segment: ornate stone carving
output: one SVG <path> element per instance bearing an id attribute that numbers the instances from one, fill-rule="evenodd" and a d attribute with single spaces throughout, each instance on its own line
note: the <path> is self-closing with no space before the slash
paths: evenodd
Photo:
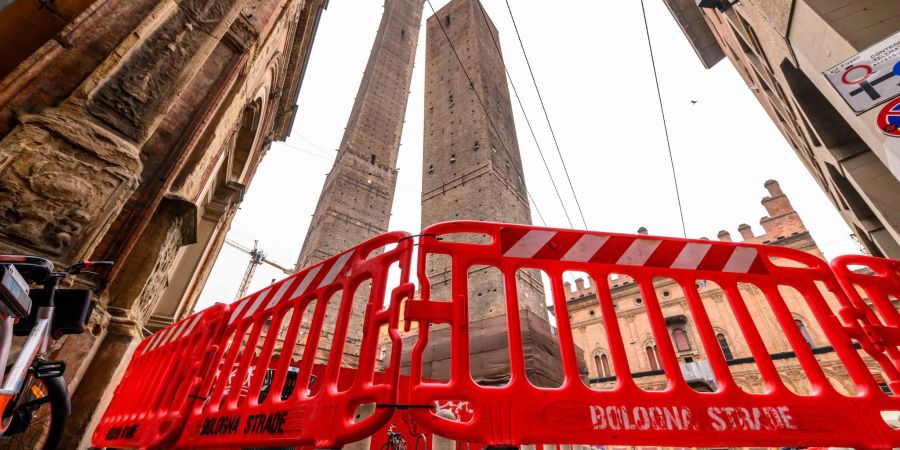
<path id="1" fill-rule="evenodd" d="M 160 226 L 166 225 L 167 229 L 160 243 L 157 258 L 145 285 L 138 298 L 135 309 L 142 324 L 149 318 L 164 290 L 168 287 L 169 273 L 180 247 L 196 242 L 196 231 L 198 210 L 195 204 L 184 199 L 168 195 L 163 201 L 158 212 Z"/>
<path id="2" fill-rule="evenodd" d="M 170 103 L 170 99 L 183 86 L 190 63 L 204 44 L 213 39 L 212 35 L 218 25 L 231 11 L 237 0 L 184 0 L 169 18 L 129 55 L 107 82 L 98 89 L 88 107 L 90 112 L 136 142 L 141 142 L 158 117 Z"/>
<path id="3" fill-rule="evenodd" d="M 228 43 L 232 45 L 236 50 L 246 53 L 255 43 L 258 37 L 258 31 L 243 13 L 237 16 L 225 36 Z"/>
<path id="4" fill-rule="evenodd" d="M 136 186 L 141 165 L 134 146 L 110 133 L 63 110 L 49 110 L 38 116 L 22 116 L 22 123 L 0 142 L 0 241 L 7 250 L 42 255 L 58 261 L 69 262 L 86 256 Z"/>

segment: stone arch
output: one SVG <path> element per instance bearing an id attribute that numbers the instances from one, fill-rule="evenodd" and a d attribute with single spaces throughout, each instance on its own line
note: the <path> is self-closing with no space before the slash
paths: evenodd
<path id="1" fill-rule="evenodd" d="M 259 135 L 263 109 L 263 105 L 262 98 L 258 98 L 246 105 L 241 113 L 234 139 L 229 160 L 229 179 L 238 182 L 244 179 L 245 174 L 251 161 L 252 154 Z"/>

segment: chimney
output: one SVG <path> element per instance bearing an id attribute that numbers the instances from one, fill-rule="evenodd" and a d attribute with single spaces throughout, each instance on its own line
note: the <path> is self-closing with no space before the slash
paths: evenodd
<path id="1" fill-rule="evenodd" d="M 585 290 L 584 283 L 584 279 L 578 277 L 575 281 L 576 288 L 577 294 L 578 296 L 582 296 L 584 293 L 584 288 Z"/>
<path id="2" fill-rule="evenodd" d="M 732 239 L 729 232 L 725 230 L 722 230 L 718 232 L 717 236 L 720 241 L 728 242 L 732 242 Z"/>
<path id="3" fill-rule="evenodd" d="M 571 288 L 571 283 L 567 281 L 566 280 L 563 284 L 564 290 L 566 297 L 570 299 L 574 298 L 574 294 Z"/>
<path id="4" fill-rule="evenodd" d="M 768 180 L 764 185 L 770 195 L 762 199 L 761 203 L 766 208 L 769 217 L 775 218 L 795 212 L 787 197 L 783 192 L 778 182 L 774 180 Z"/>
<path id="5" fill-rule="evenodd" d="M 648 235 L 648 231 L 645 227 L 641 226 L 637 231 L 638 234 L 643 235 Z"/>
<path id="6" fill-rule="evenodd" d="M 803 223 L 792 206 L 789 200 L 780 187 L 779 183 L 774 180 L 768 180 L 764 185 L 770 195 L 763 198 L 761 202 L 767 211 L 768 215 L 759 220 L 767 236 L 767 239 L 774 241 L 784 237 L 806 231 L 806 229 Z"/>
<path id="7" fill-rule="evenodd" d="M 776 197 L 778 196 L 785 195 L 781 189 L 779 183 L 775 180 L 771 179 L 764 182 L 764 186 L 769 192 L 772 197 Z"/>
<path id="8" fill-rule="evenodd" d="M 748 224 L 744 223 L 740 225 L 739 224 L 738 230 L 742 237 L 744 241 L 749 240 L 747 239 L 752 239 L 755 237 L 751 228 Z"/>

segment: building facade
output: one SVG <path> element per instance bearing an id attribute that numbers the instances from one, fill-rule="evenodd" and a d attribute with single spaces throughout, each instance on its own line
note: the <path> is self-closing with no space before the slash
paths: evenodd
<path id="1" fill-rule="evenodd" d="M 814 178 L 844 218 L 859 240 L 873 256 L 900 257 L 900 133 L 886 133 L 879 124 L 879 113 L 900 91 L 894 88 L 900 80 L 900 74 L 891 75 L 891 66 L 900 60 L 900 14 L 894 2 L 885 0 L 788 0 L 774 1 L 748 0 L 739 2 L 727 0 L 665 0 L 705 67 L 709 68 L 724 57 L 728 58 Z M 880 59 L 887 74 L 866 80 L 869 65 L 854 66 L 852 62 L 840 65 L 859 54 L 866 55 L 870 46 Z M 850 106 L 824 73 L 836 70 L 837 86 L 845 87 L 853 101 L 868 100 L 868 106 Z"/>
<path id="2" fill-rule="evenodd" d="M 695 287 L 714 331 L 717 348 L 711 349 L 704 347 L 683 286 L 669 278 L 654 278 L 653 287 L 666 323 L 666 337 L 656 336 L 651 329 L 643 297 L 647 296 L 630 276 L 623 274 L 604 281 L 577 279 L 574 287 L 567 283 L 567 304 L 575 341 L 582 348 L 589 367 L 590 387 L 606 391 L 616 385 L 616 373 L 622 369 L 614 364 L 612 349 L 598 299 L 598 289 L 607 290 L 612 300 L 629 370 L 638 386 L 646 390 L 663 390 L 666 384 L 657 338 L 670 340 L 686 381 L 697 391 L 715 391 L 718 385 L 709 363 L 710 351 L 722 353 L 736 385 L 748 393 L 763 393 L 765 382 L 747 344 L 747 339 L 732 309 L 741 301 L 753 319 L 754 326 L 772 359 L 782 382 L 790 391 L 807 396 L 811 391 L 807 375 L 796 357 L 796 349 L 787 340 L 784 327 L 770 310 L 765 296 L 758 286 L 739 282 L 736 295 L 730 295 L 713 281 L 697 279 Z M 743 224 L 738 227 L 743 242 L 781 246 L 806 252 L 821 258 L 822 254 L 777 182 L 771 180 L 765 183 L 770 195 L 761 200 L 768 213 L 760 222 L 765 233 L 756 236 L 749 225 Z M 811 348 L 825 376 L 838 392 L 847 395 L 856 395 L 856 387 L 831 347 L 803 296 L 792 288 L 780 285 L 779 291 L 805 344 Z M 887 388 L 876 361 L 859 352 L 883 389 Z M 720 230 L 718 240 L 732 241 L 730 233 Z M 836 310 L 836 299 L 825 292 L 825 300 Z"/>
<path id="3" fill-rule="evenodd" d="M 41 2 L 18 0 L 0 5 L 0 229 L 0 252 L 43 256 L 63 267 L 83 259 L 116 260 L 116 265 L 97 279 L 84 278 L 78 282 L 96 289 L 98 302 L 85 334 L 64 337 L 52 347 L 50 359 L 65 359 L 73 407 L 61 448 L 85 447 L 94 420 L 98 419 L 132 351 L 145 336 L 190 314 L 214 262 L 244 192 L 270 143 L 287 138 L 298 107 L 294 105 L 325 0 L 92 0 Z"/>

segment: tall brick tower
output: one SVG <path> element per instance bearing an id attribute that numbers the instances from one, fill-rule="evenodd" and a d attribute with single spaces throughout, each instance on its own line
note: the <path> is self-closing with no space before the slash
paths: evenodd
<path id="1" fill-rule="evenodd" d="M 369 238 L 385 232 L 388 226 L 397 177 L 396 166 L 421 20 L 423 0 L 385 0 L 383 16 L 333 168 L 327 177 L 314 215 L 295 268 L 299 269 L 321 261 Z"/>
<path id="2" fill-rule="evenodd" d="M 424 0 L 385 0 L 383 15 L 334 165 L 326 178 L 313 218 L 294 270 L 317 263 L 367 239 L 387 231 L 397 178 L 396 166 L 422 15 Z M 346 364 L 352 366 L 358 354 L 368 290 L 362 286 L 354 298 L 343 359 Z M 326 323 L 319 343 L 318 358 L 327 358 L 331 346 L 334 321 L 339 305 L 339 301 L 331 301 L 326 312 Z"/>
<path id="3" fill-rule="evenodd" d="M 453 0 L 427 21 L 425 118 L 424 138 L 422 206 L 422 226 L 450 220 L 474 220 L 531 224 L 531 216 L 520 156 L 497 30 L 477 0 Z M 487 384 L 502 383 L 509 364 L 495 364 L 508 353 L 506 339 L 496 335 L 506 333 L 506 314 L 505 287 L 499 271 L 485 267 L 469 268 L 469 311 L 474 379 Z M 560 368 L 546 367 L 541 363 L 559 355 L 546 355 L 548 347 L 553 346 L 540 274 L 532 271 L 519 271 L 515 279 L 523 325 L 527 371 L 530 379 L 538 385 L 553 385 L 561 380 Z M 449 298 L 449 259 L 432 258 L 427 265 L 434 298 Z M 435 348 L 430 369 L 425 367 L 425 375 L 441 379 L 445 348 Z M 436 330 L 436 342 L 440 342 L 442 330 Z"/>

